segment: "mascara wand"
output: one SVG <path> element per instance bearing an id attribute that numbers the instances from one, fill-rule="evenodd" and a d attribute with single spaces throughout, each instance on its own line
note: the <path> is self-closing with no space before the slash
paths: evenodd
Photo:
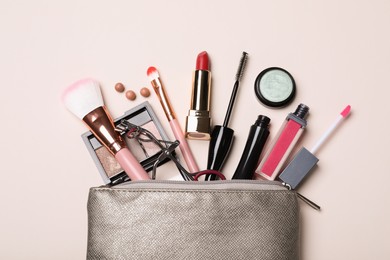
<path id="1" fill-rule="evenodd" d="M 245 67 L 247 61 L 248 55 L 246 52 L 243 52 L 239 65 L 238 70 L 236 74 L 235 83 L 232 92 L 231 96 L 226 115 L 224 120 L 223 127 L 227 127 L 229 122 L 234 104 L 239 86 L 240 85 L 240 81 L 242 77 Z"/>
<path id="2" fill-rule="evenodd" d="M 212 170 L 220 171 L 228 155 L 233 142 L 234 134 L 234 130 L 228 127 L 237 93 L 240 83 L 245 67 L 248 57 L 248 53 L 243 52 L 240 60 L 239 66 L 237 71 L 234 85 L 229 103 L 223 124 L 224 125 L 216 125 L 213 130 L 211 136 L 209 147 L 207 169 Z M 216 175 L 206 175 L 206 180 L 216 180 Z"/>

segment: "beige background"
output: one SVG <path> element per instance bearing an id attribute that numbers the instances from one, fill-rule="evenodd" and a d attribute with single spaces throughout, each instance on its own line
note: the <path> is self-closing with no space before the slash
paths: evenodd
<path id="1" fill-rule="evenodd" d="M 86 130 L 83 124 L 66 110 L 60 102 L 60 95 L 64 87 L 81 78 L 90 76 L 100 80 L 107 106 L 114 117 L 118 117 L 126 110 L 146 100 L 150 101 L 168 133 L 172 135 L 155 95 L 147 99 L 140 96 L 132 103 L 112 88 L 118 80 L 136 91 L 149 84 L 146 75 L 147 68 L 152 65 L 158 67 L 182 127 L 189 107 L 191 75 L 197 54 L 204 49 L 208 51 L 212 64 L 213 81 L 212 116 L 215 123 L 222 124 L 241 53 L 246 50 L 250 56 L 230 124 L 236 134 L 235 143 L 224 173 L 231 176 L 239 160 L 250 126 L 260 113 L 271 117 L 271 136 L 275 135 L 286 115 L 302 102 L 311 107 L 308 125 L 300 144 L 310 148 L 346 104 L 351 104 L 353 112 L 319 153 L 319 167 L 301 188 L 301 192 L 322 206 L 322 212 L 316 212 L 302 203 L 302 260 L 343 259 L 389 259 L 388 235 L 390 231 L 389 184 L 389 108 L 390 34 L 390 2 L 386 0 L 360 1 L 353 0 L 339 1 L 183 1 L 35 1 L 1 0 L 0 5 L 0 75 L 1 83 L 0 106 L 1 120 L 0 259 L 85 259 L 87 228 L 86 201 L 89 187 L 101 185 L 102 181 L 80 137 Z M 297 83 L 298 93 L 294 103 L 280 110 L 264 108 L 255 97 L 252 85 L 259 71 L 271 66 L 280 66 L 290 71 Z M 206 166 L 207 142 L 191 141 L 190 145 L 201 168 Z"/>

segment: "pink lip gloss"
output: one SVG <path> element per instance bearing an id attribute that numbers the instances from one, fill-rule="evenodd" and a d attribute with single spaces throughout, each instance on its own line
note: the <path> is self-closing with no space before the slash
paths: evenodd
<path id="1" fill-rule="evenodd" d="M 300 104 L 294 113 L 290 113 L 286 118 L 286 119 L 274 140 L 272 142 L 270 148 L 265 155 L 263 159 L 256 170 L 257 175 L 268 180 L 273 180 L 277 177 L 280 172 L 282 167 L 286 161 L 292 150 L 298 141 L 304 130 L 307 124 L 305 118 L 309 110 L 309 107 L 303 104 Z"/>

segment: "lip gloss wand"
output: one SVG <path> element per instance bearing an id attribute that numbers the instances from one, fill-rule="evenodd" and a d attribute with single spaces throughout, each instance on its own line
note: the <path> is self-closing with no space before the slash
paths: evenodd
<path id="1" fill-rule="evenodd" d="M 147 75 L 157 95 L 164 110 L 166 116 L 168 120 L 173 133 L 175 137 L 179 142 L 179 147 L 182 154 L 189 170 L 192 173 L 200 171 L 195 161 L 192 153 L 186 140 L 183 132 L 177 119 L 174 111 L 169 100 L 164 87 L 157 70 L 155 67 L 149 67 L 147 71 Z"/>
<path id="2" fill-rule="evenodd" d="M 292 189 L 296 189 L 299 185 L 312 171 L 314 167 L 315 167 L 319 160 L 315 155 L 320 148 L 328 139 L 337 128 L 340 123 L 349 115 L 351 108 L 350 104 L 343 109 L 343 110 L 337 117 L 333 124 L 329 127 L 312 148 L 310 151 L 304 147 L 298 152 L 292 161 L 291 161 L 280 175 L 279 178 L 285 185 Z"/>

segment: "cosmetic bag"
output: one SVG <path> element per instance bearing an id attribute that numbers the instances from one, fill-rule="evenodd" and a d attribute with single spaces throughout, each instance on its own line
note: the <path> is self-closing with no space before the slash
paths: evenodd
<path id="1" fill-rule="evenodd" d="M 88 201 L 88 236 L 87 259 L 203 259 L 234 259 L 291 260 L 299 259 L 299 209 L 296 192 L 287 189 L 278 182 L 249 180 L 215 181 L 151 181 L 128 182 L 111 187 L 105 186 L 90 189 Z"/>

